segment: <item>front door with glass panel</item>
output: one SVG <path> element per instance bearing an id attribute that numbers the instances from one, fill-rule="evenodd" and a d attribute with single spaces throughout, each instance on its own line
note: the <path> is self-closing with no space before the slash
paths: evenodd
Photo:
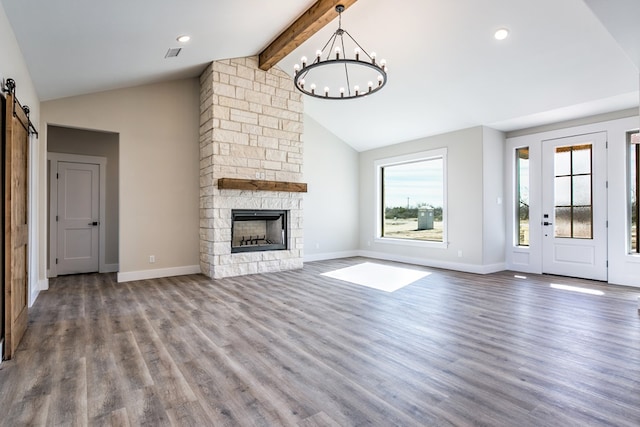
<path id="1" fill-rule="evenodd" d="M 547 273 L 598 280 L 607 280 L 607 200 L 606 177 L 606 133 L 596 133 L 586 135 L 543 141 L 543 217 L 542 221 L 543 245 L 543 272 Z"/>

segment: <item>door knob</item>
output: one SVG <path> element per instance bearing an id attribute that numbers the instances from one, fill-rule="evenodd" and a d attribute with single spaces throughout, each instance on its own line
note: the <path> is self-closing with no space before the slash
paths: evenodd
<path id="1" fill-rule="evenodd" d="M 544 224 L 542 225 L 547 226 L 552 225 L 552 222 L 548 222 L 546 221 L 542 223 Z"/>
<path id="2" fill-rule="evenodd" d="M 95 221 L 88 224 L 90 226 L 98 226 L 99 224 L 99 222 L 97 221 Z"/>

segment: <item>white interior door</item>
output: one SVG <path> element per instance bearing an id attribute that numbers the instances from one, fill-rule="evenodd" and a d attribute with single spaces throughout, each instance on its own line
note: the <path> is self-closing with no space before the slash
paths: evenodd
<path id="1" fill-rule="evenodd" d="M 99 272 L 99 215 L 100 167 L 96 164 L 91 164 L 68 162 L 58 162 L 57 179 L 57 196 L 58 200 L 57 225 L 57 274 L 66 274 Z"/>
<path id="2" fill-rule="evenodd" d="M 607 230 L 606 133 L 596 133 L 565 138 L 543 141 L 543 154 L 543 272 L 547 273 L 598 280 L 607 280 Z"/>

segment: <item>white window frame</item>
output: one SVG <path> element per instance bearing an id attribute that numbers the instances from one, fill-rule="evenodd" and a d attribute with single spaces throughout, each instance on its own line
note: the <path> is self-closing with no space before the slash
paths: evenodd
<path id="1" fill-rule="evenodd" d="M 376 231 L 374 242 L 376 243 L 427 248 L 438 248 L 447 249 L 448 243 L 447 192 L 447 148 L 440 148 L 431 150 L 376 160 L 374 163 L 375 170 L 376 210 L 375 217 Z M 382 170 L 384 167 L 430 160 L 442 157 L 443 163 L 443 204 L 442 208 L 443 228 L 443 238 L 442 242 L 382 237 L 383 206 L 382 193 Z"/>

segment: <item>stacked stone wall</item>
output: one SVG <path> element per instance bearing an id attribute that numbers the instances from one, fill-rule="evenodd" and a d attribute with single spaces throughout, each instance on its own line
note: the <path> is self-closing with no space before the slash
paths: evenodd
<path id="1" fill-rule="evenodd" d="M 216 61 L 209 65 L 200 78 L 201 101 L 200 138 L 200 264 L 203 273 L 214 278 L 301 268 L 303 254 L 302 193 L 232 190 L 218 190 L 217 180 L 221 178 L 233 178 L 296 182 L 302 182 L 303 132 L 303 106 L 301 95 L 295 91 L 291 77 L 276 67 L 264 72 L 258 68 L 257 56 Z M 289 211 L 289 250 L 231 254 L 231 209 L 273 209 Z"/>

